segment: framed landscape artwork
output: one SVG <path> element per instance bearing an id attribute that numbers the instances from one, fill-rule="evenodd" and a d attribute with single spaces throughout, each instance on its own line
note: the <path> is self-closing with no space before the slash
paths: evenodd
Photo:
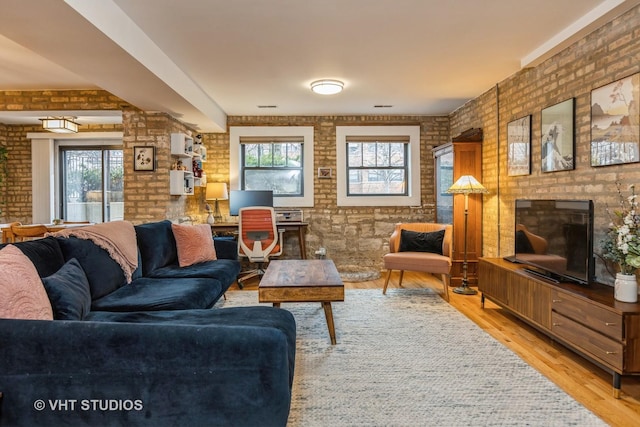
<path id="1" fill-rule="evenodd" d="M 531 172 L 531 159 L 530 155 L 531 147 L 531 115 L 509 122 L 507 126 L 507 167 L 509 176 L 529 175 Z"/>
<path id="2" fill-rule="evenodd" d="M 638 104 L 640 100 L 640 74 L 635 74 L 593 90 L 591 96 L 591 166 L 600 166 L 640 162 L 640 128 L 639 124 L 640 116 Z"/>
<path id="3" fill-rule="evenodd" d="M 574 169 L 575 162 L 574 155 L 574 145 L 575 141 L 574 124 L 574 97 L 567 100 L 546 108 L 541 111 L 541 168 L 542 172 L 553 172 Z"/>

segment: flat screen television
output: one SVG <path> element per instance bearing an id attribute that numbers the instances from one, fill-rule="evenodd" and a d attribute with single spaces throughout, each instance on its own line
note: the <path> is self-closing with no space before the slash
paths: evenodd
<path id="1" fill-rule="evenodd" d="M 255 206 L 264 206 L 273 207 L 273 190 L 231 190 L 229 196 L 229 200 L 230 216 L 238 216 L 240 208 Z"/>
<path id="2" fill-rule="evenodd" d="M 511 260 L 531 267 L 529 271 L 535 274 L 542 274 L 545 278 L 555 281 L 571 281 L 587 285 L 594 281 L 595 262 L 593 252 L 593 229 L 594 207 L 592 200 L 548 200 L 518 199 L 515 203 L 515 251 Z"/>

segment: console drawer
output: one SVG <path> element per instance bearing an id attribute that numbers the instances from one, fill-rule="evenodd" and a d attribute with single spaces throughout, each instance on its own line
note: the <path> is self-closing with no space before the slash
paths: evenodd
<path id="1" fill-rule="evenodd" d="M 561 292 L 556 289 L 552 289 L 552 310 L 565 316 L 571 319 L 618 341 L 623 341 L 623 319 L 622 315 L 605 309 L 567 293 Z"/>
<path id="2" fill-rule="evenodd" d="M 585 353 L 592 356 L 613 367 L 620 372 L 623 367 L 623 354 L 624 348 L 622 343 L 615 341 L 556 312 L 552 312 L 552 329 L 553 333 L 580 349 Z"/>

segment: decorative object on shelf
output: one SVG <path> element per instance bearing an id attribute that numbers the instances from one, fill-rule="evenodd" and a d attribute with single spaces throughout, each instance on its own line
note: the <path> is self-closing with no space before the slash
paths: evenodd
<path id="1" fill-rule="evenodd" d="M 616 300 L 623 302 L 627 302 L 634 303 L 638 301 L 638 283 L 637 278 L 635 274 L 629 274 L 617 273 L 614 285 L 614 296 Z"/>
<path id="2" fill-rule="evenodd" d="M 227 183 L 207 183 L 205 199 L 208 201 L 215 200 L 213 216 L 209 205 L 207 205 L 209 214 L 207 220 L 208 224 L 212 224 L 216 222 L 222 222 L 222 216 L 219 207 L 219 200 L 227 200 L 228 196 Z"/>
<path id="3" fill-rule="evenodd" d="M 42 125 L 43 129 L 53 132 L 58 133 L 78 133 L 78 123 L 75 122 L 76 118 L 74 117 L 46 117 L 48 118 L 39 119 L 42 121 Z"/>
<path id="4" fill-rule="evenodd" d="M 507 167 L 509 176 L 529 175 L 531 172 L 531 158 L 530 154 L 531 148 L 531 115 L 514 120 L 507 125 L 507 142 L 508 148 Z"/>
<path id="5" fill-rule="evenodd" d="M 344 84 L 342 81 L 329 79 L 321 79 L 323 80 L 318 80 L 311 83 L 311 90 L 315 93 L 323 95 L 331 95 L 339 93 L 343 90 Z"/>
<path id="6" fill-rule="evenodd" d="M 607 208 L 608 213 L 611 218 L 611 224 L 605 238 L 602 243 L 603 258 L 611 261 L 617 264 L 620 270 L 619 275 L 633 276 L 636 288 L 636 300 L 637 298 L 637 280 L 635 274 L 640 265 L 640 212 L 638 212 L 638 203 L 634 185 L 629 185 L 630 195 L 627 197 L 624 196 L 620 187 L 620 183 L 616 183 L 619 196 L 619 203 L 620 209 L 612 212 Z M 615 286 L 616 290 L 615 295 L 618 300 L 618 277 L 617 275 Z M 621 285 L 619 286 L 625 288 L 632 285 Z M 625 291 L 621 290 L 621 295 L 626 295 Z M 632 302 L 636 301 L 627 301 L 621 298 L 621 301 Z"/>
<path id="7" fill-rule="evenodd" d="M 328 179 L 332 177 L 332 168 L 328 167 L 319 167 L 318 170 L 318 178 L 323 179 Z"/>
<path id="8" fill-rule="evenodd" d="M 574 97 L 570 99 L 546 108 L 541 111 L 541 131 L 542 135 L 541 142 L 541 159 L 542 157 L 541 168 L 542 172 L 552 172 L 566 170 L 573 170 L 575 166 L 574 147 L 575 134 L 574 129 Z"/>
<path id="9" fill-rule="evenodd" d="M 637 107 L 640 100 L 640 74 L 637 73 L 591 91 L 591 166 L 603 166 L 616 164 L 640 162 L 640 126 L 637 119 L 638 111 Z"/>
<path id="10" fill-rule="evenodd" d="M 133 146 L 134 154 L 134 171 L 155 171 L 155 147 L 151 146 Z"/>
<path id="11" fill-rule="evenodd" d="M 195 178 L 201 178 L 203 173 L 202 162 L 199 157 L 194 157 L 192 161 L 192 167 L 193 173 Z"/>
<path id="12" fill-rule="evenodd" d="M 487 194 L 488 190 L 471 175 L 462 175 L 447 191 L 448 193 L 464 195 L 464 249 L 463 272 L 462 284 L 460 287 L 454 288 L 453 292 L 460 294 L 469 295 L 477 294 L 476 290 L 469 287 L 468 282 L 467 269 L 468 271 L 467 248 L 467 235 L 468 213 L 468 198 L 469 194 Z"/>

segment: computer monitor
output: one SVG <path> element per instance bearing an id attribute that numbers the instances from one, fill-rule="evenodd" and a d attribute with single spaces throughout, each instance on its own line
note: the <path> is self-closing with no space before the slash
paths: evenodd
<path id="1" fill-rule="evenodd" d="M 273 190 L 231 190 L 229 196 L 230 216 L 238 216 L 241 208 L 253 206 L 264 206 L 273 207 Z"/>

